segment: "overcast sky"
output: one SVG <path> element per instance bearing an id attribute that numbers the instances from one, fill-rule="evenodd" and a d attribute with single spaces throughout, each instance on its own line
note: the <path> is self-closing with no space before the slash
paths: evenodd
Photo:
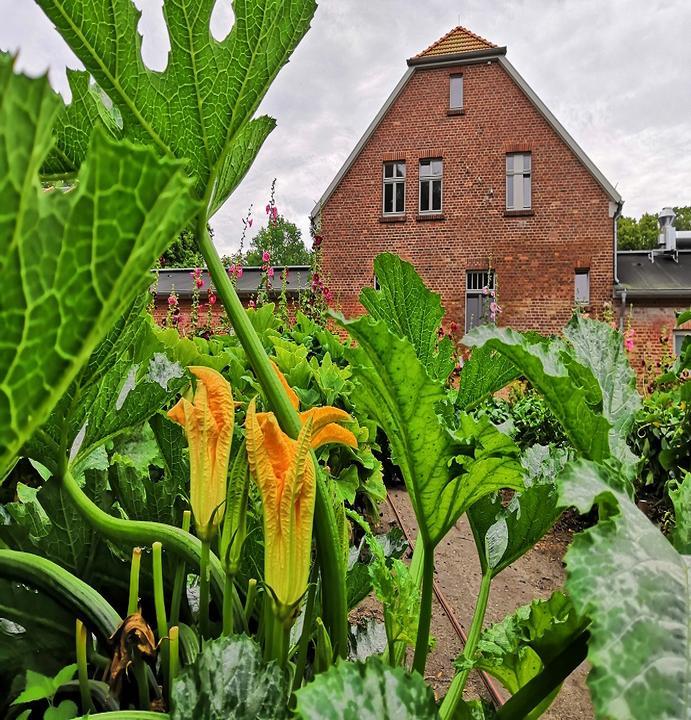
<path id="1" fill-rule="evenodd" d="M 254 204 L 255 229 L 263 222 L 272 178 L 277 177 L 276 201 L 280 211 L 307 232 L 307 216 L 405 70 L 405 59 L 419 52 L 459 23 L 499 45 L 508 45 L 508 58 L 623 196 L 627 216 L 658 210 L 664 205 L 691 205 L 691 0 L 373 0 L 322 0 L 311 28 L 268 93 L 259 111 L 274 116 L 279 122 L 241 186 L 212 220 L 218 244 L 224 253 L 236 248 L 248 206 Z M 32 0 L 0 0 L 0 49 L 18 52 L 20 69 L 35 74 L 48 70 L 53 87 L 66 91 L 65 67 L 80 65 Z M 159 0 L 135 0 L 143 11 L 144 61 L 159 70 L 165 65 L 168 44 Z M 213 21 L 215 34 L 221 35 L 233 20 L 229 0 L 217 0 Z"/>

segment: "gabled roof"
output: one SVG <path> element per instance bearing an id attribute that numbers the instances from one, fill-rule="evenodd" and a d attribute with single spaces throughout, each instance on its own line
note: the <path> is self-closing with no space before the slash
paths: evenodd
<path id="1" fill-rule="evenodd" d="M 499 47 L 463 27 L 458 26 L 420 53 L 407 61 L 408 69 L 385 102 L 343 165 L 311 212 L 310 217 L 315 218 L 328 200 L 359 155 L 380 123 L 403 90 L 418 67 L 428 68 L 462 64 L 472 64 L 487 61 L 496 61 L 518 86 L 546 121 L 576 156 L 613 202 L 617 204 L 623 203 L 621 196 L 574 139 L 561 124 L 518 72 L 506 58 L 506 47 Z"/>
<path id="2" fill-rule="evenodd" d="M 444 55 L 453 55 L 468 52 L 473 52 L 492 49 L 498 46 L 481 37 L 461 26 L 457 26 L 422 52 L 415 56 L 417 58 L 430 57 Z"/>
<path id="3" fill-rule="evenodd" d="M 676 262 L 671 256 L 657 255 L 651 262 L 650 251 L 620 251 L 617 254 L 619 283 L 619 290 L 626 290 L 629 299 L 650 299 L 654 300 L 673 299 L 687 300 L 691 295 L 691 251 L 679 250 Z"/>

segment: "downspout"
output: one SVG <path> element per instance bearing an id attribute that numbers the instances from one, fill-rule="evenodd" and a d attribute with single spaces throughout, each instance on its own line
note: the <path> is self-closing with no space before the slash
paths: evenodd
<path id="1" fill-rule="evenodd" d="M 619 292 L 621 298 L 622 306 L 622 310 L 620 315 L 619 324 L 620 331 L 623 332 L 624 326 L 624 320 L 626 313 L 626 288 L 616 291 L 619 285 L 618 268 L 618 220 L 622 213 L 624 201 L 620 200 L 617 205 L 613 218 L 613 272 L 614 280 L 613 297 L 616 298 Z"/>

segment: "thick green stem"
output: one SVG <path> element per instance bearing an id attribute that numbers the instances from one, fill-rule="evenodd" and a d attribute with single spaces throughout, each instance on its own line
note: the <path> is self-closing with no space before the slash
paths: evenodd
<path id="1" fill-rule="evenodd" d="M 588 641 L 590 633 L 586 630 L 579 635 L 554 658 L 545 669 L 530 681 L 506 702 L 499 710 L 496 716 L 497 720 L 521 720 L 548 698 L 561 684 L 587 657 Z"/>
<path id="2" fill-rule="evenodd" d="M 209 568 L 210 544 L 208 540 L 202 540 L 202 550 L 200 562 L 200 583 L 199 606 L 199 618 L 200 640 L 209 638 L 209 595 L 210 585 Z"/>
<path id="3" fill-rule="evenodd" d="M 168 626 L 166 614 L 165 599 L 163 581 L 162 556 L 162 544 L 159 542 L 154 542 L 152 546 L 153 554 L 153 573 L 154 601 L 159 641 L 167 637 L 168 633 Z"/>
<path id="4" fill-rule="evenodd" d="M 78 678 L 81 701 L 81 709 L 83 714 L 87 714 L 93 710 L 89 685 L 87 662 L 87 629 L 80 619 L 76 619 L 76 655 L 78 670 Z"/>
<path id="5" fill-rule="evenodd" d="M 300 430 L 300 420 L 270 363 L 259 338 L 248 316 L 239 299 L 208 233 L 206 216 L 203 212 L 198 218 L 197 233 L 198 244 L 216 289 L 241 344 L 275 414 L 282 429 L 293 438 L 297 438 Z M 317 494 L 315 506 L 314 530 L 323 587 L 323 613 L 337 654 L 345 657 L 347 652 L 347 599 L 345 581 L 345 561 L 341 548 L 335 514 L 327 488 L 314 454 L 312 456 L 317 472 Z"/>
<path id="6" fill-rule="evenodd" d="M 132 552 L 129 589 L 129 596 L 127 614 L 130 615 L 137 612 L 139 605 L 139 589 L 140 577 L 141 555 L 141 548 L 135 547 Z"/>
<path id="7" fill-rule="evenodd" d="M 48 595 L 60 605 L 74 615 L 85 621 L 87 625 L 98 632 L 105 639 L 109 638 L 121 624 L 122 619 L 112 606 L 96 591 L 86 583 L 51 561 L 31 553 L 4 549 L 0 549 L 0 578 L 22 583 Z"/>
<path id="8" fill-rule="evenodd" d="M 248 585 L 244 608 L 243 612 L 245 620 L 245 626 L 247 627 L 254 611 L 254 607 L 257 595 L 257 580 L 253 578 L 249 578 Z"/>
<path id="9" fill-rule="evenodd" d="M 169 708 L 171 703 L 171 689 L 178 672 L 179 662 L 179 630 L 178 626 L 171 626 L 169 633 L 169 666 L 168 681 L 169 685 L 168 702 Z"/>
<path id="10" fill-rule="evenodd" d="M 487 608 L 492 577 L 491 571 L 489 570 L 483 575 L 475 609 L 463 654 L 463 658 L 468 661 L 472 660 L 480 637 Z M 458 704 L 462 698 L 464 689 L 469 675 L 469 670 L 461 670 L 454 678 L 440 708 L 440 720 L 449 720 L 454 717 Z"/>
<path id="11" fill-rule="evenodd" d="M 421 605 L 413 664 L 413 669 L 424 676 L 429 640 L 431 621 L 434 574 L 434 547 L 426 544 L 423 551 L 422 572 Z M 422 539 L 418 537 L 418 544 Z"/>
<path id="12" fill-rule="evenodd" d="M 186 565 L 184 560 L 178 560 L 176 568 L 171 603 L 170 619 L 171 625 L 177 625 L 179 621 L 180 609 L 183 589 L 186 577 Z M 182 528 L 183 532 L 189 532 L 191 521 L 191 511 L 186 509 L 183 513 Z"/>
<path id="13" fill-rule="evenodd" d="M 226 574 L 223 603 L 223 624 L 222 633 L 224 636 L 228 636 L 232 634 L 234 629 L 234 611 L 233 594 L 235 589 L 234 586 L 234 578 L 228 573 Z"/>
<path id="14" fill-rule="evenodd" d="M 281 667 L 285 668 L 287 664 L 290 639 L 290 631 L 291 623 L 285 620 L 282 613 L 268 592 L 264 597 L 264 655 L 266 661 L 276 660 Z"/>
<path id="15" fill-rule="evenodd" d="M 94 504 L 82 490 L 68 469 L 63 473 L 62 485 L 79 511 L 92 527 L 111 540 L 131 546 L 137 545 L 149 546 L 158 541 L 164 543 L 167 551 L 184 560 L 194 567 L 199 567 L 201 552 L 201 542 L 195 537 L 181 529 L 165 524 L 147 521 L 134 521 L 113 517 Z M 221 605 L 224 581 L 225 576 L 220 561 L 213 553 L 210 558 L 211 580 L 215 596 Z"/>
<path id="16" fill-rule="evenodd" d="M 150 701 L 149 686 L 145 662 L 141 656 L 136 655 L 133 660 L 133 665 L 135 681 L 137 686 L 138 698 L 140 709 L 147 710 L 150 706 Z"/>

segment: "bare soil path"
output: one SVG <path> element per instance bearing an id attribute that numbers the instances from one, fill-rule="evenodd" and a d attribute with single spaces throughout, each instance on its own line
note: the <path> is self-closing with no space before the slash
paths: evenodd
<path id="1" fill-rule="evenodd" d="M 564 585 L 565 575 L 562 558 L 572 536 L 568 530 L 556 529 L 549 534 L 534 548 L 516 563 L 502 572 L 492 583 L 486 620 L 486 625 L 500 620 L 518 607 L 538 598 L 547 598 L 556 589 Z M 468 632 L 480 583 L 481 571 L 471 531 L 466 519 L 462 517 L 436 551 L 436 580 L 460 624 Z M 454 674 L 453 661 L 462 649 L 462 643 L 443 609 L 434 597 L 432 632 L 436 639 L 436 645 L 430 655 L 427 670 L 427 679 L 439 697 L 444 694 Z M 592 720 L 594 715 L 586 683 L 587 667 L 585 663 L 567 679 L 559 695 L 543 718 L 547 720 Z M 389 488 L 389 494 L 406 532 L 411 538 L 415 538 L 417 531 L 415 519 L 406 491 L 401 488 Z M 469 698 L 481 696 L 489 699 L 487 691 L 478 674 L 472 673 L 466 692 Z M 391 508 L 386 502 L 382 507 L 382 521 L 385 530 L 398 523 Z"/>

